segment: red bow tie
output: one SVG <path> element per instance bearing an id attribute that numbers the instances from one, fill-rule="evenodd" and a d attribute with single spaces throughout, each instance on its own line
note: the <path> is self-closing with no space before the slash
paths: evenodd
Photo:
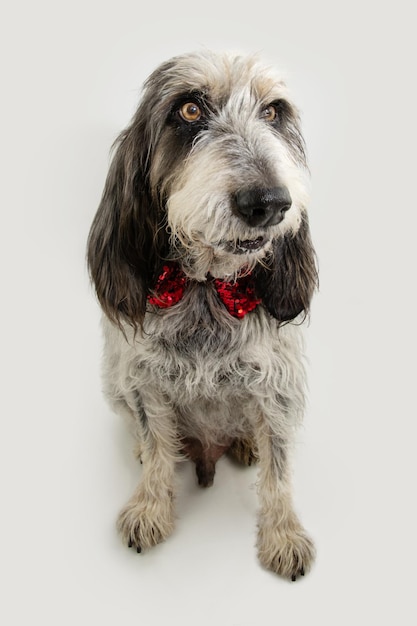
<path id="1" fill-rule="evenodd" d="M 235 317 L 240 319 L 255 308 L 262 301 L 256 297 L 252 278 L 250 272 L 233 282 L 229 282 L 213 278 L 209 278 L 214 284 L 216 290 L 221 300 L 230 314 Z M 176 262 L 167 262 L 163 267 L 152 294 L 148 296 L 148 300 L 151 304 L 161 308 L 168 308 L 174 305 L 180 301 L 189 282 L 189 280 Z"/>

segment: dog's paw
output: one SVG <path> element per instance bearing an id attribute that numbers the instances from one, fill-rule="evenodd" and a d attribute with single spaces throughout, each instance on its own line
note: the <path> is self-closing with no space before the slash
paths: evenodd
<path id="1" fill-rule="evenodd" d="M 131 499 L 123 510 L 120 512 L 117 523 L 117 528 L 122 537 L 123 541 L 130 547 L 135 547 L 138 553 L 166 540 L 172 532 L 174 527 L 173 505 L 171 496 L 162 497 L 158 499 L 145 494 Z"/>
<path id="2" fill-rule="evenodd" d="M 285 528 L 278 526 L 270 528 L 261 525 L 259 529 L 258 540 L 258 556 L 260 561 L 263 566 L 282 576 L 290 579 L 294 581 L 300 576 L 304 576 L 310 569 L 315 557 L 315 549 L 314 544 L 300 524 L 297 523 Z"/>
<path id="3" fill-rule="evenodd" d="M 234 440 L 229 449 L 228 452 L 236 461 L 246 466 L 250 466 L 258 462 L 258 457 L 257 448 L 254 439 L 250 438 L 238 439 L 240 438 Z"/>

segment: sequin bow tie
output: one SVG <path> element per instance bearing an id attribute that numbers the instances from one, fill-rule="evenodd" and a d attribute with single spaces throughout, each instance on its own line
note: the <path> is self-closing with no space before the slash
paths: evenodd
<path id="1" fill-rule="evenodd" d="M 208 280 L 213 282 L 220 299 L 223 303 L 230 314 L 234 317 L 241 319 L 249 312 L 255 309 L 261 300 L 256 297 L 252 278 L 250 273 L 248 273 L 232 282 L 225 281 L 208 276 Z M 160 308 L 168 308 L 176 304 L 181 300 L 190 280 L 184 273 L 176 262 L 167 262 L 163 267 L 152 294 L 148 296 L 148 300 L 151 304 Z"/>

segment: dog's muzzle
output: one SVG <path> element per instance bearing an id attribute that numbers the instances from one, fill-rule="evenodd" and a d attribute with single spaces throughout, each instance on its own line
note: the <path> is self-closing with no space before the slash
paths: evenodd
<path id="1" fill-rule="evenodd" d="M 237 192 L 234 196 L 232 205 L 234 213 L 247 224 L 254 227 L 269 227 L 280 223 L 284 218 L 286 212 L 290 209 L 292 202 L 288 189 L 284 186 L 269 189 L 253 188 L 247 189 Z"/>

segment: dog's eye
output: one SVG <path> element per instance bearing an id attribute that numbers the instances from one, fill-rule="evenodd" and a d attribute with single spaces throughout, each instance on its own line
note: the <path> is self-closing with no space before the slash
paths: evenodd
<path id="1" fill-rule="evenodd" d="M 262 119 L 267 122 L 273 122 L 277 117 L 277 110 L 275 106 L 271 104 L 266 107 L 262 110 L 260 115 L 261 119 Z"/>
<path id="2" fill-rule="evenodd" d="M 200 108 L 196 103 L 192 102 L 187 102 L 180 107 L 179 112 L 182 119 L 187 122 L 194 122 L 199 120 L 202 116 L 202 112 Z"/>

